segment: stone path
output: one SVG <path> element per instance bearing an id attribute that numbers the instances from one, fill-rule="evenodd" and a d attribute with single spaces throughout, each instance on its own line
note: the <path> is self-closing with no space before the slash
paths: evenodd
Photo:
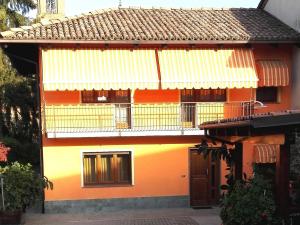
<path id="1" fill-rule="evenodd" d="M 219 216 L 219 208 L 209 209 L 204 209 L 196 210 L 184 208 L 180 209 L 176 208 L 177 209 L 157 209 L 135 210 L 125 210 L 114 212 L 102 212 L 91 214 L 26 214 L 25 217 L 26 225 L 220 225 L 221 223 Z"/>

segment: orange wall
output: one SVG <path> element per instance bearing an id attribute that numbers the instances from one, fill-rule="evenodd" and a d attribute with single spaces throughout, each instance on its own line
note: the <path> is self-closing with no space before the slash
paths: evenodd
<path id="1" fill-rule="evenodd" d="M 62 104 L 79 104 L 80 102 L 80 92 L 78 91 L 45 91 L 44 93 L 44 97 L 45 103 L 49 105 Z"/>
<path id="2" fill-rule="evenodd" d="M 54 190 L 46 190 L 46 201 L 57 200 L 73 200 L 84 199 L 107 198 L 121 198 L 159 196 L 176 196 L 189 195 L 188 148 L 196 143 L 189 144 L 152 144 L 122 145 L 82 146 L 44 147 L 44 168 L 45 174 L 54 184 Z M 133 150 L 134 158 L 134 186 L 112 187 L 93 187 L 85 188 L 81 187 L 81 151 L 86 150 L 90 151 L 95 150 L 121 150 L 119 149 Z"/>
<path id="3" fill-rule="evenodd" d="M 227 100 L 228 102 L 241 101 L 251 101 L 249 100 L 253 99 L 254 94 L 252 93 L 255 93 L 255 89 L 238 89 L 234 88 L 236 89 L 229 89 L 227 93 Z"/>
<path id="4" fill-rule="evenodd" d="M 137 103 L 162 103 L 179 102 L 180 100 L 180 91 L 178 90 L 136 90 L 134 93 L 134 102 Z"/>

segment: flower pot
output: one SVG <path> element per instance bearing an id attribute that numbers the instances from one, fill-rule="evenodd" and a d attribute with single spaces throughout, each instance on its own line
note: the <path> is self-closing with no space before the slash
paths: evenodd
<path id="1" fill-rule="evenodd" d="M 21 224 L 22 212 L 20 211 L 12 211 L 14 212 L 6 211 L 0 211 L 0 224 L 11 225 L 17 225 Z"/>

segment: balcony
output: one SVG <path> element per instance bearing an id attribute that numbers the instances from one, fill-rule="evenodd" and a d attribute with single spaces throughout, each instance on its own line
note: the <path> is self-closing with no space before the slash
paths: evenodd
<path id="1" fill-rule="evenodd" d="M 213 103 L 193 103 L 151 104 L 89 104 L 53 106 L 43 106 L 43 131 L 48 138 L 89 137 L 103 137 L 126 136 L 141 136 L 202 135 L 205 133 L 197 127 L 204 122 L 239 116 L 251 115 L 254 111 L 254 104 L 249 102 Z"/>

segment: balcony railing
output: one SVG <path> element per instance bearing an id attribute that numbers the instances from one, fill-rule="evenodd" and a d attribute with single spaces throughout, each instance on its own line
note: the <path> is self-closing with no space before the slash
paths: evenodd
<path id="1" fill-rule="evenodd" d="M 90 104 L 55 106 L 44 106 L 43 111 L 43 131 L 46 133 L 58 134 L 56 133 L 78 133 L 109 132 L 131 132 L 154 131 L 188 131 L 199 130 L 198 126 L 204 122 L 239 116 L 251 115 L 254 111 L 252 103 L 248 102 L 216 103 L 192 103 L 170 104 Z"/>

